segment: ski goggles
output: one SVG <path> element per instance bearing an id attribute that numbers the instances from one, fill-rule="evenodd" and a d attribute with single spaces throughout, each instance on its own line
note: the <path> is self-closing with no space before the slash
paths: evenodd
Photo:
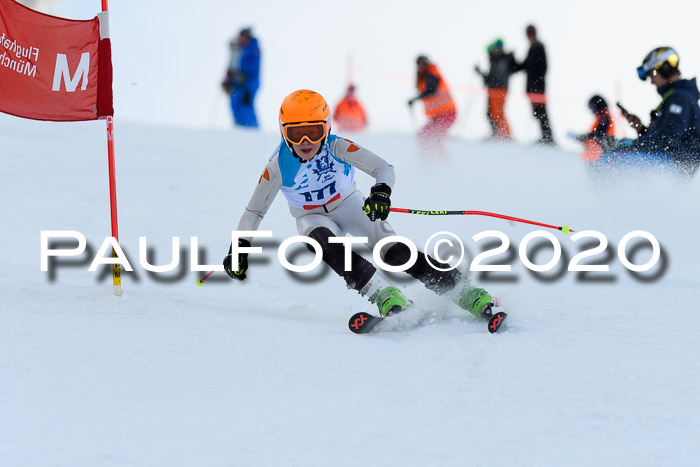
<path id="1" fill-rule="evenodd" d="M 283 134 L 286 140 L 295 145 L 299 145 L 305 140 L 312 144 L 315 144 L 321 141 L 326 137 L 327 131 L 327 123 L 322 121 L 320 122 L 308 122 L 283 125 Z"/>
<path id="2" fill-rule="evenodd" d="M 637 72 L 640 79 L 644 81 L 648 76 L 650 71 L 659 69 L 666 61 L 674 68 L 678 66 L 679 58 L 677 53 L 674 49 L 670 49 L 662 54 L 647 61 L 637 68 Z"/>

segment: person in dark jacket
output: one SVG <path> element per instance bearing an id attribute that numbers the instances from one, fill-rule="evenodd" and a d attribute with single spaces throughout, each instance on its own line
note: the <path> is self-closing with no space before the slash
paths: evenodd
<path id="1" fill-rule="evenodd" d="M 225 91 L 230 97 L 230 102 L 235 124 L 239 126 L 257 128 L 258 124 L 254 108 L 254 99 L 259 87 L 260 51 L 257 39 L 253 37 L 251 28 L 243 28 L 237 38 L 230 43 L 231 51 L 231 58 L 226 77 L 222 85 Z"/>
<path id="2" fill-rule="evenodd" d="M 492 131 L 492 138 L 497 139 L 511 139 L 510 128 L 504 110 L 508 87 L 508 83 L 510 76 L 515 70 L 515 60 L 512 53 L 506 53 L 503 48 L 503 41 L 499 38 L 487 47 L 489 56 L 490 66 L 488 74 L 484 72 L 475 64 L 475 71 L 483 77 L 488 94 L 488 104 L 487 115 Z"/>
<path id="3" fill-rule="evenodd" d="M 527 73 L 526 84 L 526 92 L 531 102 L 534 116 L 539 120 L 541 131 L 541 135 L 540 144 L 549 145 L 554 145 L 551 128 L 546 109 L 545 86 L 545 75 L 547 71 L 547 60 L 544 45 L 538 40 L 535 26 L 529 25 L 526 29 L 526 34 L 528 39 L 531 44 L 526 58 L 523 62 L 516 65 L 515 71 L 519 71 L 523 70 Z"/>
<path id="4" fill-rule="evenodd" d="M 642 124 L 641 119 L 635 115 L 624 111 L 623 115 L 640 136 L 628 148 L 644 154 L 663 153 L 668 154 L 682 173 L 692 176 L 696 173 L 700 164 L 700 108 L 698 104 L 700 93 L 695 78 L 690 80 L 682 78 L 679 68 L 679 55 L 672 47 L 660 47 L 651 51 L 644 59 L 642 65 L 637 69 L 639 78 L 643 80 L 649 79 L 662 97 L 662 101 L 651 113 L 651 122 L 648 127 Z"/>

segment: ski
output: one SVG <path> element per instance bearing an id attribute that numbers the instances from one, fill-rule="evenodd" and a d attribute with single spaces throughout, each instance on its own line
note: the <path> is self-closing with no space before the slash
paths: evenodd
<path id="1" fill-rule="evenodd" d="M 505 319 L 508 315 L 504 312 L 497 312 L 491 316 L 488 322 L 488 331 L 491 333 L 496 333 L 505 330 Z"/>
<path id="2" fill-rule="evenodd" d="M 423 312 L 423 316 L 417 320 L 411 320 L 407 322 L 400 323 L 402 317 L 405 317 L 404 312 L 388 317 L 376 316 L 366 312 L 358 312 L 349 319 L 348 326 L 351 332 L 358 334 L 364 334 L 372 332 L 380 332 L 383 323 L 387 320 L 390 322 L 394 321 L 399 326 L 391 326 L 392 330 L 397 331 L 406 331 L 420 326 L 427 322 L 432 322 L 433 313 Z M 505 323 L 507 314 L 501 311 L 492 315 L 488 321 L 487 329 L 491 333 L 503 332 L 506 328 Z"/>
<path id="3" fill-rule="evenodd" d="M 369 332 L 376 326 L 384 320 L 385 318 L 372 315 L 368 313 L 364 312 L 358 312 L 351 317 L 348 324 L 349 328 L 353 333 L 360 334 L 364 334 Z"/>
<path id="4" fill-rule="evenodd" d="M 364 312 L 357 313 L 351 317 L 348 323 L 349 329 L 353 332 L 359 334 L 364 334 L 370 332 L 379 332 L 380 328 L 382 332 L 393 332 L 408 331 L 427 324 L 431 324 L 441 320 L 440 316 L 432 310 L 425 310 L 413 306 L 408 309 L 392 314 L 387 317 L 377 316 Z"/>

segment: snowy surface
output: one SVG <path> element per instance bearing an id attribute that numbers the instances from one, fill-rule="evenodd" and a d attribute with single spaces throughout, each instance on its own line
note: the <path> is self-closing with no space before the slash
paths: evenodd
<path id="1" fill-rule="evenodd" d="M 85 234 L 93 255 L 110 229 L 104 124 L 48 124 L 0 116 L 0 155 L 3 163 L 0 212 L 0 465 L 6 466 L 471 465 L 693 465 L 700 455 L 699 271 L 696 233 L 700 224 L 700 179 L 685 184 L 659 175 L 601 186 L 594 183 L 576 154 L 543 148 L 451 140 L 449 160 L 424 160 L 418 155 L 412 136 L 396 134 L 351 135 L 353 139 L 391 161 L 397 169 L 394 206 L 421 209 L 460 209 L 492 211 L 583 230 L 595 229 L 607 235 L 613 255 L 592 257 L 592 262 L 611 264 L 610 273 L 589 273 L 585 280 L 573 272 L 530 274 L 516 256 L 500 255 L 493 260 L 513 265 L 513 271 L 474 279 L 499 297 L 510 314 L 511 331 L 490 336 L 482 322 L 457 319 L 407 332 L 358 336 L 347 331 L 348 316 L 373 307 L 325 269 L 295 277 L 278 265 L 275 244 L 297 232 L 280 195 L 261 226 L 276 234 L 251 265 L 248 280 L 240 284 L 217 272 L 203 288 L 194 284 L 201 273 L 189 272 L 189 237 L 198 236 L 202 262 L 218 263 L 227 251 L 230 235 L 279 136 L 265 133 L 173 129 L 117 124 L 116 133 L 120 240 L 135 271 L 124 275 L 124 296 L 113 297 L 109 266 L 88 273 L 91 255 L 59 259 L 49 272 L 40 272 L 40 231 L 77 230 Z M 469 260 L 485 246 L 470 237 L 489 228 L 506 232 L 514 248 L 533 227 L 480 217 L 429 217 L 392 214 L 390 220 L 396 231 L 422 245 L 435 231 L 452 231 L 465 241 Z M 615 251 L 624 233 L 639 229 L 651 232 L 662 244 L 662 264 L 636 277 L 622 267 Z M 170 262 L 170 237 L 180 237 L 184 252 L 180 270 L 151 275 L 138 264 L 138 236 L 147 236 L 157 265 Z M 414 282 L 402 282 L 408 295 L 423 306 L 455 311 Z M 560 232 L 551 231 L 561 242 L 567 261 L 581 249 Z M 632 258 L 638 265 L 649 259 L 652 250 L 642 247 Z M 540 265 L 548 261 L 552 250 L 545 247 L 531 259 Z M 366 193 L 372 181 L 362 174 L 358 184 Z M 300 263 L 311 259 L 306 252 L 295 259 Z"/>

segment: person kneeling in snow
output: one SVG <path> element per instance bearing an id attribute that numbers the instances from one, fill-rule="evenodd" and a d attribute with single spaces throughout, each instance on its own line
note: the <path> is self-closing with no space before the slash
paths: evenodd
<path id="1" fill-rule="evenodd" d="M 604 98 L 598 95 L 593 95 L 588 102 L 588 108 L 595 115 L 595 120 L 589 132 L 581 135 L 577 135 L 569 132 L 568 137 L 584 144 L 584 150 L 582 157 L 587 163 L 592 163 L 598 160 L 603 153 L 610 151 L 616 148 L 617 144 L 614 122 L 609 111 L 608 105 Z"/>
<path id="2" fill-rule="evenodd" d="M 374 265 L 355 252 L 351 255 L 351 271 L 345 271 L 345 248 L 343 244 L 329 242 L 329 238 L 349 234 L 368 237 L 368 245 L 371 249 L 382 239 L 396 234 L 386 220 L 391 206 L 390 198 L 395 178 L 393 167 L 373 153 L 344 138 L 330 134 L 329 106 L 321 94 L 308 90 L 299 90 L 286 97 L 281 105 L 279 118 L 282 141 L 266 166 L 252 197 L 241 218 L 237 230 L 252 231 L 257 229 L 279 190 L 282 191 L 295 218 L 299 234 L 313 239 L 321 245 L 323 261 L 345 280 L 348 288 L 356 290 L 378 306 L 380 316 L 387 316 L 401 311 L 411 306 L 412 302 L 378 272 Z M 469 279 L 456 270 L 442 271 L 433 268 L 423 254 L 419 254 L 417 261 L 405 271 L 437 294 L 446 296 L 457 305 L 478 317 L 489 318 L 499 302 L 483 289 L 472 286 Z M 233 263 L 232 248 L 223 262 L 226 273 L 234 279 L 245 280 L 248 266 L 247 253 L 238 254 L 238 264 Z M 383 260 L 392 267 L 406 264 L 410 257 L 410 249 L 402 243 L 396 243 L 386 250 Z M 375 178 L 376 182 L 366 199 L 356 187 L 354 177 L 356 167 Z M 250 238 L 239 239 L 240 247 L 250 247 Z M 447 268 L 445 264 L 430 257 L 431 262 L 441 268 Z"/>

